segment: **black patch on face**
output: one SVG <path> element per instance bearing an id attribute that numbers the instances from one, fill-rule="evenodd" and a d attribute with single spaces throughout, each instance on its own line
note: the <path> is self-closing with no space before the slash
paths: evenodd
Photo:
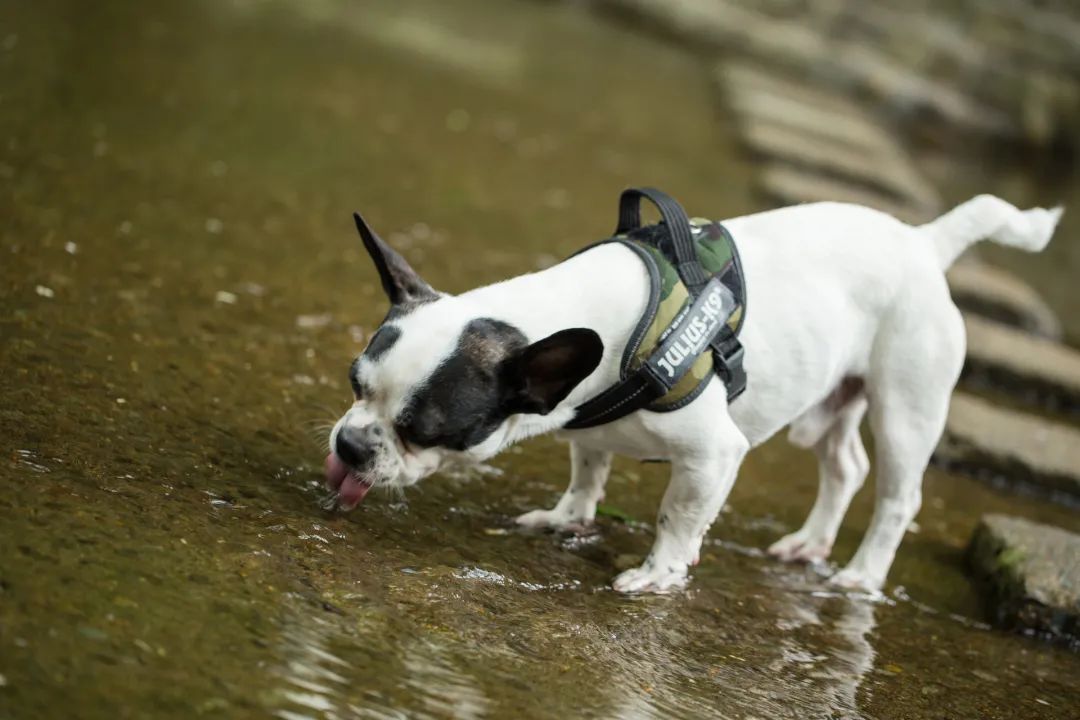
<path id="1" fill-rule="evenodd" d="M 504 373 L 504 361 L 527 346 L 527 339 L 521 331 L 509 324 L 489 318 L 479 318 L 469 322 L 463 330 L 455 350 L 435 371 L 424 386 L 418 389 L 395 423 L 397 431 L 408 443 L 423 447 L 443 447 L 455 450 L 463 450 L 481 443 L 511 414 L 511 401 L 515 393 Z"/>
<path id="2" fill-rule="evenodd" d="M 398 327 L 391 325 L 383 325 L 376 332 L 363 352 L 362 356 L 372 361 L 376 361 L 392 347 L 401 336 L 401 331 Z"/>

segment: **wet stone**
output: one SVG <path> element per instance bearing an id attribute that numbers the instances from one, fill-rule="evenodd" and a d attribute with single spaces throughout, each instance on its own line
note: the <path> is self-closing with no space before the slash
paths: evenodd
<path id="1" fill-rule="evenodd" d="M 839 113 L 811 102 L 807 103 L 786 94 L 780 94 L 763 88 L 756 88 L 747 92 L 732 90 L 727 92 L 728 103 L 745 124 L 767 124 L 782 127 L 799 134 L 807 141 L 819 140 L 840 143 L 852 148 L 874 153 L 884 151 L 891 147 L 891 142 L 883 138 L 883 131 L 868 119 Z"/>
<path id="2" fill-rule="evenodd" d="M 981 399 L 962 393 L 954 393 L 951 404 L 943 439 L 935 453 L 935 460 L 948 467 L 989 480 L 996 485 L 1050 496 L 1069 503 L 1080 501 L 1080 431 L 1044 418 L 1001 408 Z"/>
<path id="3" fill-rule="evenodd" d="M 851 90 L 877 99 L 906 115 L 941 119 L 955 126 L 994 136 L 1018 135 L 1019 130 L 1010 117 L 955 86 L 927 77 L 925 73 L 881 52 L 877 42 L 846 37 L 835 37 L 825 29 L 811 27 L 802 19 L 772 17 L 755 7 L 744 7 L 734 3 L 719 3 L 706 0 L 675 2 L 668 0 L 605 0 L 604 4 L 628 13 L 681 40 L 731 53 L 736 52 L 777 68 L 809 83 Z"/>
<path id="4" fill-rule="evenodd" d="M 1069 347 L 1046 339 L 1035 337 L 997 322 L 969 314 L 965 316 L 967 335 L 967 373 L 990 386 L 1010 391 L 1056 409 L 1071 411 L 1080 410 L 1080 352 Z"/>
<path id="5" fill-rule="evenodd" d="M 852 182 L 824 177 L 819 173 L 777 163 L 766 165 L 760 174 L 759 185 L 761 192 L 769 199 L 781 205 L 787 205 L 809 202 L 830 201 L 860 204 L 880 210 L 909 223 L 922 223 L 933 217 L 933 213 L 927 213 L 924 209 L 898 201 L 882 193 Z"/>
<path id="6" fill-rule="evenodd" d="M 989 601 L 994 621 L 1001 626 L 1039 635 L 1080 647 L 1080 536 L 1059 528 L 1005 515 L 985 515 L 976 529 L 968 550 L 969 563 L 976 576 L 990 588 Z"/>
<path id="7" fill-rule="evenodd" d="M 932 196 L 924 192 L 924 184 L 897 151 L 884 150 L 872 155 L 861 148 L 788 130 L 780 126 L 751 121 L 742 128 L 742 139 L 754 152 L 812 171 L 884 194 L 895 200 L 918 207 L 925 206 L 927 215 L 934 215 L 938 205 Z"/>
<path id="8" fill-rule="evenodd" d="M 911 114 L 919 113 L 941 119 L 957 127 L 969 129 L 993 136 L 1017 135 L 1018 131 L 1011 119 L 997 109 L 986 105 L 969 94 L 946 83 L 935 80 L 884 55 L 870 46 L 858 42 L 842 43 L 837 49 L 835 71 L 838 80 L 856 83 L 864 92 L 878 97 Z"/>
<path id="9" fill-rule="evenodd" d="M 726 61 L 716 65 L 715 78 L 733 109 L 749 121 L 780 124 L 803 133 L 845 143 L 874 152 L 886 151 L 895 146 L 896 141 L 880 124 L 853 102 L 832 91 L 816 89 L 780 76 L 761 67 L 735 61 Z"/>
<path id="10" fill-rule="evenodd" d="M 928 217 L 938 214 L 941 208 L 940 196 L 911 164 L 902 146 L 885 127 L 836 91 L 814 89 L 754 66 L 738 63 L 725 63 L 715 73 L 732 107 L 740 118 L 743 141 L 756 153 L 873 189 L 900 201 L 921 208 Z"/>
<path id="11" fill-rule="evenodd" d="M 1052 340 L 1061 340 L 1062 330 L 1060 321 L 1054 312 L 1031 286 L 1008 272 L 973 260 L 963 260 L 952 267 L 947 274 L 948 281 L 953 299 L 962 309 Z"/>

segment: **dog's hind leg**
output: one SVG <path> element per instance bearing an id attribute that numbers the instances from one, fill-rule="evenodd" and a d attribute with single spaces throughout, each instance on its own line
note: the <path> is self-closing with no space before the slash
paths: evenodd
<path id="1" fill-rule="evenodd" d="M 903 317 L 892 318 L 879 336 L 867 381 L 871 430 L 875 438 L 876 493 L 874 510 L 869 527 L 855 555 L 845 569 L 831 578 L 832 583 L 841 587 L 875 590 L 882 586 L 904 534 L 920 508 L 923 475 L 944 428 L 950 397 L 963 363 L 965 339 L 962 318 L 948 297 L 942 280 L 940 291 L 945 297 L 933 301 L 937 288 L 922 289 L 919 297 L 912 295 L 897 312 Z"/>
<path id="2" fill-rule="evenodd" d="M 609 476 L 613 457 L 612 453 L 590 449 L 572 441 L 570 450 L 571 458 L 571 482 L 555 507 L 550 510 L 535 510 L 519 516 L 516 520 L 521 525 L 538 528 L 545 527 L 564 528 L 589 524 L 594 520 L 597 503 L 602 499 L 604 486 Z"/>
<path id="3" fill-rule="evenodd" d="M 821 562 L 829 556 L 842 520 L 853 496 L 863 484 L 869 468 L 869 461 L 858 430 L 868 405 L 861 380 L 849 377 L 819 406 L 793 424 L 789 436 L 792 442 L 805 447 L 811 443 L 819 463 L 819 489 L 814 505 L 801 529 L 782 538 L 767 549 L 768 553 L 784 561 Z"/>

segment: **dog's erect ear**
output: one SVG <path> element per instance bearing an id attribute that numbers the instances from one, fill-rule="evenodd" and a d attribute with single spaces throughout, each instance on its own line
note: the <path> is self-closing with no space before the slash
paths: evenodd
<path id="1" fill-rule="evenodd" d="M 354 219 L 361 238 L 378 271 L 384 289 L 393 305 L 401 305 L 437 299 L 438 293 L 416 273 L 402 256 L 374 233 L 358 213 L 354 213 Z"/>
<path id="2" fill-rule="evenodd" d="M 596 369 L 602 358 L 603 344 L 597 333 L 590 329 L 574 328 L 557 332 L 526 347 L 505 361 L 504 369 L 512 393 L 508 409 L 513 413 L 529 413 L 546 414 L 552 411 L 576 386 Z"/>

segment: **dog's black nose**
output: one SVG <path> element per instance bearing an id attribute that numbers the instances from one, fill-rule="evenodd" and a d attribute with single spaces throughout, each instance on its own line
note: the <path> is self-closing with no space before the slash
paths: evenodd
<path id="1" fill-rule="evenodd" d="M 344 426 L 339 429 L 336 440 L 335 452 L 344 463 L 354 469 L 359 470 L 369 469 L 373 464 L 375 456 L 375 445 L 373 441 L 373 433 L 367 428 L 359 428 Z"/>

